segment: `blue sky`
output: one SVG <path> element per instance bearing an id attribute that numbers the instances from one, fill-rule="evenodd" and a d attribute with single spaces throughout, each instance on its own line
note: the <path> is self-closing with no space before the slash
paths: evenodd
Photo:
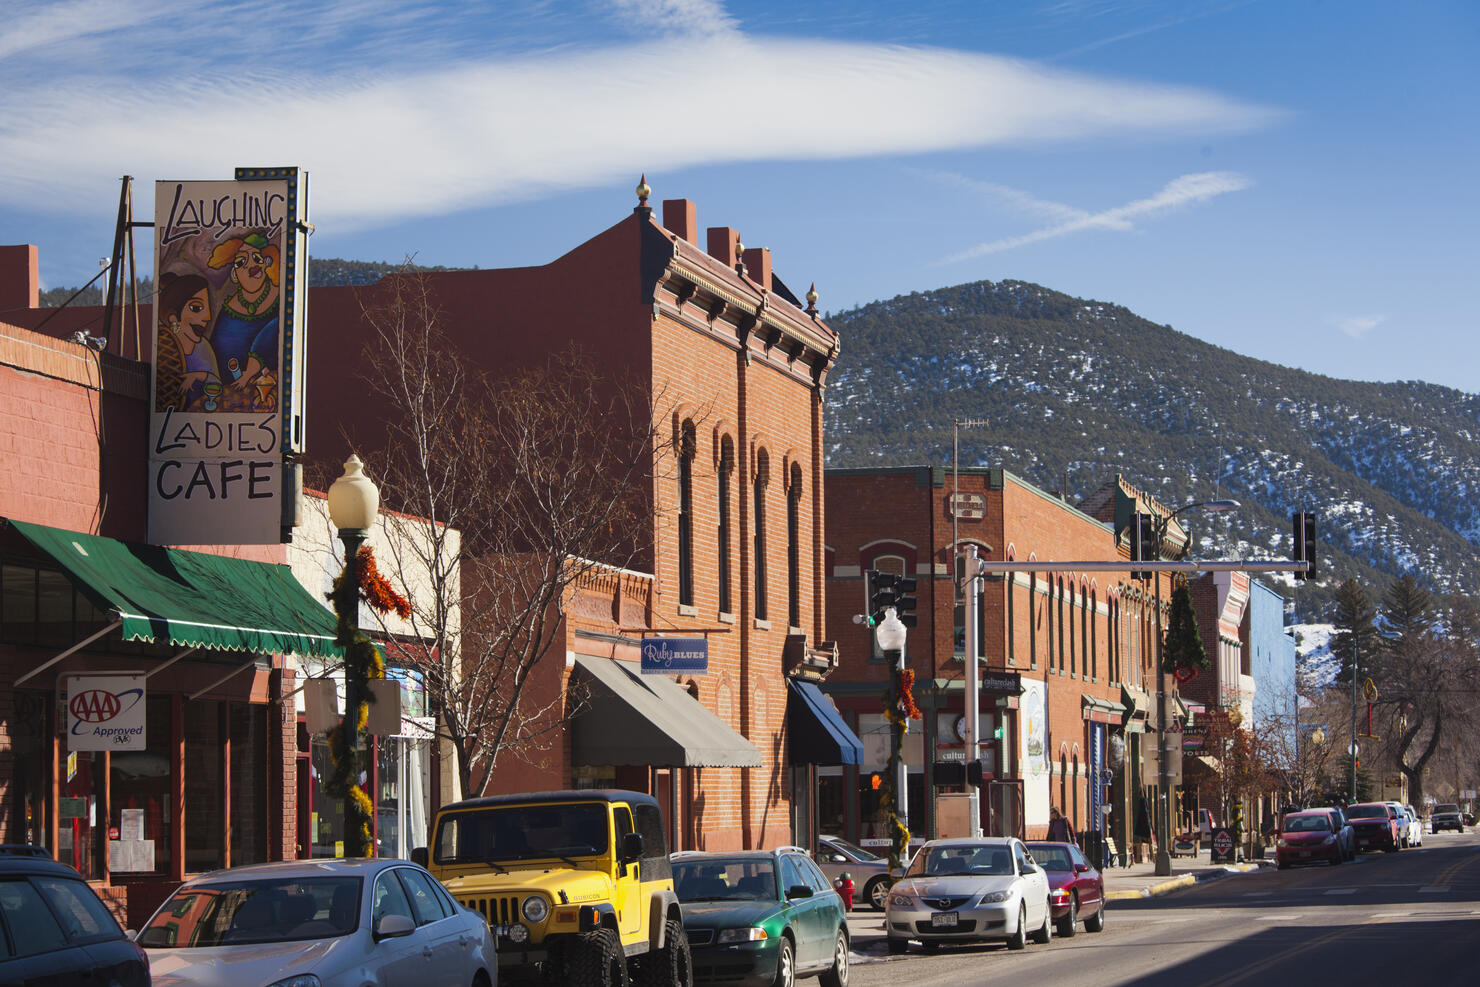
<path id="1" fill-rule="evenodd" d="M 135 175 L 138 218 L 149 218 L 155 179 L 226 179 L 234 166 L 297 164 L 311 171 L 312 255 L 485 267 L 543 263 L 620 219 L 631 207 L 638 173 L 646 172 L 655 197 L 695 199 L 701 226 L 734 226 L 748 246 L 771 246 L 777 271 L 798 292 L 815 280 L 825 311 L 961 282 L 1015 278 L 1115 304 L 1237 352 L 1337 377 L 1366 380 L 1419 379 L 1480 392 L 1475 286 L 1480 280 L 1480 3 L 1265 0 L 948 0 L 725 3 L 719 0 L 521 0 L 414 4 L 384 0 L 60 0 L 11 0 L 0 28 L 0 242 L 39 244 L 44 286 L 82 284 L 110 250 L 120 175 Z"/>

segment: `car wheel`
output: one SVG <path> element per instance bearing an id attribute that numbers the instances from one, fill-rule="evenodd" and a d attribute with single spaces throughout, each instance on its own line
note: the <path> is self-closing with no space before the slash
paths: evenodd
<path id="1" fill-rule="evenodd" d="M 1045 899 L 1043 923 L 1041 927 L 1032 934 L 1032 938 L 1035 943 L 1045 945 L 1051 942 L 1053 935 L 1053 924 L 1051 914 L 1051 907 Z"/>
<path id="2" fill-rule="evenodd" d="M 1063 938 L 1069 938 L 1076 935 L 1078 919 L 1078 902 L 1077 895 L 1071 895 L 1069 906 L 1067 913 L 1059 919 L 1057 926 L 1057 934 Z"/>
<path id="3" fill-rule="evenodd" d="M 1086 919 L 1084 923 L 1086 931 L 1092 933 L 1098 933 L 1103 931 L 1105 926 L 1105 918 L 1106 904 L 1102 897 L 1097 912 L 1092 916 Z"/>
<path id="4" fill-rule="evenodd" d="M 835 943 L 833 965 L 822 973 L 819 979 L 823 987 L 847 987 L 849 976 L 849 945 L 846 933 L 840 928 Z"/>
<path id="5" fill-rule="evenodd" d="M 642 987 L 692 987 L 693 977 L 691 952 L 684 928 L 678 920 L 670 918 L 664 924 L 664 949 L 649 952 L 637 961 L 635 981 Z"/>
<path id="6" fill-rule="evenodd" d="M 887 877 L 881 875 L 870 880 L 865 884 L 863 897 L 875 911 L 883 911 L 886 906 L 890 883 Z"/>
<path id="7" fill-rule="evenodd" d="M 890 955 L 897 955 L 906 954 L 908 947 L 908 940 L 902 938 L 890 936 L 887 940 L 887 950 Z"/>
<path id="8" fill-rule="evenodd" d="M 1025 948 L 1027 943 L 1026 930 L 1026 914 L 1024 905 L 1020 905 L 1019 914 L 1015 931 L 1006 941 L 1008 948 L 1014 950 L 1021 950 Z"/>
<path id="9" fill-rule="evenodd" d="M 571 984 L 575 987 L 623 987 L 627 984 L 626 969 L 623 951 L 616 932 L 607 927 L 580 934 L 568 952 L 568 967 Z"/>
<path id="10" fill-rule="evenodd" d="M 777 968 L 772 987 L 794 987 L 795 981 L 795 967 L 794 948 L 790 938 L 783 935 L 780 941 L 777 958 Z"/>

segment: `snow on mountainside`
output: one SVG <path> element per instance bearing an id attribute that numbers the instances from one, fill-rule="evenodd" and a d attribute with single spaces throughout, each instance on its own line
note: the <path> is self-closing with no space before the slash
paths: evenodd
<path id="1" fill-rule="evenodd" d="M 1396 574 L 1413 571 L 1437 592 L 1480 590 L 1480 396 L 1419 382 L 1373 383 L 1343 381 L 1248 358 L 1146 320 L 1114 304 L 1078 299 L 1030 283 L 984 281 L 888 299 L 828 317 L 841 338 L 841 354 L 826 391 L 829 466 L 949 464 L 954 419 L 986 419 L 988 427 L 960 429 L 963 465 L 999 466 L 1075 502 L 1120 474 L 1169 505 L 1232 496 L 1244 504 L 1239 511 L 1215 516 L 1189 512 L 1196 556 L 1259 559 L 1290 557 L 1290 511 L 1313 508 L 1319 515 L 1320 579 L 1308 583 L 1263 576 L 1295 602 L 1301 619 L 1319 619 L 1340 579 L 1358 577 L 1378 599 Z"/>

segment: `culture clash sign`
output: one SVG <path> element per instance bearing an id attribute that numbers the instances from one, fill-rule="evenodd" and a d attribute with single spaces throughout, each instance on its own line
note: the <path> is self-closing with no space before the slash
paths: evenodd
<path id="1" fill-rule="evenodd" d="M 303 332 L 306 296 L 307 175 L 297 168 L 241 168 L 232 182 L 157 181 L 155 223 L 155 334 L 150 439 L 149 539 L 156 544 L 265 544 L 283 541 L 285 523 L 290 525 L 298 484 L 288 464 L 303 447 Z"/>

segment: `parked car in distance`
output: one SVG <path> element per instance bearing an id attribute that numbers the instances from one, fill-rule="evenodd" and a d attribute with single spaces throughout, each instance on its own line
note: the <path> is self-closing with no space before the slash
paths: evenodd
<path id="1" fill-rule="evenodd" d="M 1338 807 L 1318 807 L 1312 810 L 1296 810 L 1300 811 L 1319 811 L 1328 813 L 1332 820 L 1332 830 L 1337 834 L 1338 840 L 1342 847 L 1344 860 L 1354 860 L 1357 855 L 1353 828 L 1344 811 Z"/>
<path id="2" fill-rule="evenodd" d="M 905 952 L 911 939 L 919 940 L 926 952 L 936 952 L 942 944 L 1002 940 L 1011 949 L 1023 949 L 1030 938 L 1042 944 L 1051 942 L 1053 927 L 1046 870 L 1034 864 L 1025 844 L 1014 838 L 959 838 L 929 841 L 917 852 L 904 876 L 890 890 L 885 919 L 888 950 L 892 955 Z"/>
<path id="3" fill-rule="evenodd" d="M 1044 868 L 1049 879 L 1051 912 L 1057 934 L 1065 938 L 1074 936 L 1081 919 L 1087 932 L 1103 932 L 1105 921 L 1105 902 L 1103 879 L 1100 871 L 1093 867 L 1077 845 L 1069 843 L 1047 842 L 1028 842 L 1026 846 L 1035 864 Z"/>
<path id="4" fill-rule="evenodd" d="M 784 847 L 769 851 L 711 852 L 680 851 L 671 856 L 674 884 L 680 900 L 696 981 L 715 980 L 730 984 L 790 987 L 798 977 L 818 975 L 824 987 L 846 987 L 849 969 L 849 936 L 845 908 L 831 881 L 801 847 Z"/>
<path id="5" fill-rule="evenodd" d="M 218 870 L 186 881 L 163 903 L 136 938 L 148 953 L 155 987 L 237 984 L 361 987 L 372 976 L 377 983 L 493 986 L 498 975 L 494 942 L 484 917 L 457 904 L 427 870 L 403 860 L 362 858 L 286 861 Z"/>
<path id="6" fill-rule="evenodd" d="M 1405 804 L 1403 807 L 1407 816 L 1409 825 L 1409 846 L 1423 846 L 1424 827 L 1422 819 L 1416 809 L 1411 805 Z"/>
<path id="7" fill-rule="evenodd" d="M 855 905 L 866 904 L 879 911 L 884 910 L 891 881 L 887 859 L 836 837 L 819 836 L 813 860 L 826 876 L 836 884 L 844 873 L 848 873 L 855 886 Z"/>
<path id="8" fill-rule="evenodd" d="M 1359 851 L 1380 849 L 1386 852 L 1397 852 L 1402 846 L 1398 820 L 1394 807 L 1383 802 L 1353 804 L 1346 807 L 1345 812 L 1353 827 L 1355 845 Z"/>
<path id="9" fill-rule="evenodd" d="M 0 983 L 10 985 L 98 983 L 120 987 L 147 987 L 151 983 L 148 958 L 128 937 L 98 896 L 75 869 L 51 859 L 47 849 L 26 844 L 0 845 Z"/>
<path id="10" fill-rule="evenodd" d="M 1465 826 L 1464 818 L 1458 805 L 1450 803 L 1436 805 L 1430 816 L 1432 832 L 1437 833 L 1443 830 L 1451 829 L 1463 833 Z"/>
<path id="11" fill-rule="evenodd" d="M 1296 864 L 1324 863 L 1334 866 L 1343 862 L 1347 858 L 1332 816 L 1326 809 L 1296 811 L 1285 815 L 1276 848 L 1277 867 L 1282 870 Z"/>
<path id="12" fill-rule="evenodd" d="M 1206 846 L 1211 843 L 1212 833 L 1217 824 L 1209 809 L 1199 809 L 1198 833 L 1202 845 Z"/>

